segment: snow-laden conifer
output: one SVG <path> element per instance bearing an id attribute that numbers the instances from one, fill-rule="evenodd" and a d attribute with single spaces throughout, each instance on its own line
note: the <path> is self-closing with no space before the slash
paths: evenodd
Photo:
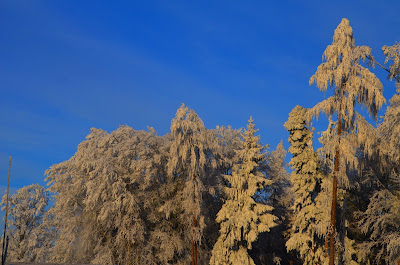
<path id="1" fill-rule="evenodd" d="M 217 222 L 220 223 L 220 235 L 213 249 L 210 264 L 221 265 L 226 264 L 239 265 L 254 264 L 254 262 L 247 252 L 247 250 L 252 248 L 252 243 L 257 240 L 258 234 L 270 230 L 275 224 L 276 217 L 269 213 L 273 208 L 270 206 L 256 203 L 253 197 L 256 191 L 260 189 L 262 184 L 270 184 L 258 169 L 259 162 L 264 158 L 263 151 L 263 147 L 259 142 L 259 136 L 255 136 L 256 130 L 251 117 L 244 136 L 243 149 L 237 152 L 241 163 L 236 164 L 233 169 L 231 175 L 224 176 L 230 185 L 225 188 L 226 200 L 217 216 Z"/>
<path id="2" fill-rule="evenodd" d="M 168 169 L 168 173 L 174 183 L 174 189 L 176 194 L 161 207 L 161 211 L 165 212 L 167 217 L 173 212 L 183 210 L 181 222 L 184 228 L 182 231 L 186 242 L 191 242 L 192 254 L 192 264 L 197 264 L 198 246 L 200 245 L 203 232 L 205 225 L 204 217 L 201 213 L 202 209 L 202 196 L 205 191 L 204 182 L 205 178 L 206 154 L 207 143 L 206 142 L 206 130 L 200 117 L 192 110 L 182 104 L 171 123 L 171 132 L 172 142 L 169 153 Z M 183 248 L 187 250 L 180 254 L 189 257 L 188 248 Z"/>
<path id="3" fill-rule="evenodd" d="M 346 163 L 354 163 L 354 157 L 349 147 L 351 144 L 352 139 L 347 140 L 350 134 L 358 133 L 367 130 L 368 123 L 364 119 L 355 109 L 357 103 L 364 106 L 370 115 L 376 119 L 378 110 L 380 109 L 385 101 L 382 93 L 383 89 L 382 85 L 378 78 L 366 68 L 361 65 L 360 62 L 372 57 L 370 48 L 366 46 L 355 46 L 352 29 L 347 19 L 343 19 L 335 31 L 332 44 L 327 47 L 323 55 L 324 62 L 318 67 L 316 72 L 310 79 L 310 84 L 315 83 L 322 91 L 326 91 L 329 87 L 333 87 L 333 95 L 329 97 L 315 106 L 310 113 L 314 113 L 318 116 L 320 112 L 326 113 L 330 119 L 330 130 L 325 133 L 325 137 L 324 144 L 328 146 L 328 140 L 330 147 L 324 146 L 325 150 L 325 156 L 333 158 L 338 150 L 341 169 L 345 169 Z M 340 172 L 338 177 L 341 184 L 345 186 L 349 185 L 349 181 L 345 170 Z M 340 134 L 338 132 L 340 124 Z M 332 162 L 331 167 L 335 167 Z"/>
<path id="4" fill-rule="evenodd" d="M 288 193 L 290 193 L 290 177 L 286 169 L 287 165 L 286 161 L 285 161 L 287 153 L 283 145 L 282 139 L 278 145 L 277 144 L 276 150 L 272 151 L 268 157 L 269 170 L 269 174 L 272 181 L 271 185 L 269 186 L 270 198 L 271 204 L 274 208 L 274 212 L 285 211 L 284 209 L 289 202 L 291 198 Z M 279 213 L 277 214 L 281 215 L 284 213 Z"/>
<path id="5" fill-rule="evenodd" d="M 8 222 L 9 228 L 7 235 L 9 236 L 9 242 L 7 254 L 7 261 L 18 262 L 45 262 L 49 257 L 49 250 L 52 246 L 52 238 L 49 238 L 45 230 L 42 226 L 45 213 L 49 200 L 49 193 L 41 186 L 37 184 L 30 185 L 20 189 L 9 198 L 9 218 Z M 6 199 L 6 195 L 4 195 L 1 205 L 5 205 Z M 5 210 L 5 206 L 3 206 L 1 210 Z"/>
<path id="6" fill-rule="evenodd" d="M 366 46 L 355 46 L 353 35 L 353 31 L 347 19 L 343 19 L 335 31 L 332 44 L 327 47 L 323 55 L 324 62 L 318 67 L 316 72 L 310 79 L 310 84 L 315 83 L 320 89 L 324 91 L 331 87 L 333 88 L 333 95 L 315 106 L 313 110 L 318 116 L 320 111 L 325 112 L 332 119 L 330 133 L 325 135 L 325 157 L 334 158 L 330 166 L 333 172 L 332 207 L 331 215 L 330 260 L 330 265 L 334 264 L 337 194 L 338 181 L 342 187 L 350 187 L 350 181 L 346 173 L 348 168 L 354 165 L 357 161 L 354 157 L 354 148 L 353 141 L 354 133 L 365 130 L 364 124 L 366 124 L 364 118 L 355 111 L 356 104 L 360 104 L 364 106 L 369 114 L 376 119 L 378 110 L 380 109 L 385 100 L 382 94 L 382 85 L 378 78 L 366 68 L 362 67 L 359 61 L 364 61 L 368 58 L 372 58 L 370 48 Z M 332 120 L 337 117 L 336 121 Z"/>
<path id="7" fill-rule="evenodd" d="M 321 190 L 321 186 L 323 175 L 320 169 L 320 163 L 312 145 L 313 133 L 308 127 L 306 120 L 307 110 L 300 106 L 297 106 L 290 112 L 288 121 L 284 124 L 285 128 L 290 132 L 289 141 L 290 145 L 289 152 L 293 155 L 290 164 L 294 170 L 291 174 L 292 189 L 295 198 L 294 200 L 293 211 L 294 218 L 291 231 L 290 236 L 286 244 L 288 251 L 294 250 L 297 251 L 304 264 L 310 265 L 313 264 L 327 264 L 327 259 L 323 247 L 323 242 L 324 234 L 319 233 L 318 226 L 325 216 L 323 209 L 317 207 L 322 206 L 315 201 Z"/>
<path id="8" fill-rule="evenodd" d="M 234 129 L 230 126 L 218 126 L 215 130 L 215 135 L 217 154 L 221 157 L 220 161 L 222 165 L 219 165 L 223 171 L 224 175 L 230 174 L 232 167 L 238 160 L 237 153 L 236 151 L 243 148 L 241 141 L 241 135 L 243 131 L 242 129 Z"/>

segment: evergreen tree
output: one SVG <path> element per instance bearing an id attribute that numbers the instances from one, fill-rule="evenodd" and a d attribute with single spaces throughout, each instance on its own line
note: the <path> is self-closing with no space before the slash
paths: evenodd
<path id="1" fill-rule="evenodd" d="M 293 210 L 294 219 L 292 226 L 292 231 L 286 245 L 288 251 L 296 250 L 304 264 L 310 265 L 313 264 L 326 264 L 326 258 L 323 247 L 323 235 L 320 234 L 317 227 L 324 218 L 320 215 L 323 214 L 322 209 L 318 209 L 318 205 L 316 199 L 321 191 L 321 185 L 323 176 L 321 172 L 319 160 L 312 147 L 313 133 L 308 127 L 306 120 L 307 110 L 300 106 L 297 106 L 290 112 L 288 121 L 284 124 L 285 128 L 290 132 L 289 141 L 290 144 L 289 151 L 293 156 L 289 164 L 292 166 L 291 181 L 293 186 L 292 190 L 295 195 Z"/>
<path id="2" fill-rule="evenodd" d="M 214 159 L 209 163 L 208 163 L 206 175 L 206 189 L 209 191 L 203 195 L 204 208 L 208 211 L 205 216 L 206 226 L 203 239 L 204 243 L 201 247 L 206 247 L 205 252 L 201 256 L 207 256 L 207 259 L 204 259 L 208 265 L 211 256 L 211 252 L 218 238 L 219 225 L 216 221 L 217 215 L 222 206 L 224 197 L 223 188 L 229 184 L 223 177 L 223 175 L 231 174 L 232 169 L 239 159 L 236 151 L 243 149 L 242 138 L 243 129 L 234 129 L 230 126 L 217 126 L 216 129 L 208 130 L 208 142 L 212 143 L 206 156 Z"/>
<path id="3" fill-rule="evenodd" d="M 244 136 L 243 149 L 237 152 L 241 163 L 236 164 L 233 169 L 232 174 L 224 176 L 230 185 L 225 190 L 227 198 L 217 216 L 217 222 L 221 224 L 220 231 L 220 235 L 213 249 L 210 264 L 214 264 L 218 265 L 227 264 L 237 265 L 254 264 L 253 260 L 248 253 L 248 249 L 252 249 L 252 243 L 257 240 L 258 234 L 270 230 L 275 224 L 276 217 L 269 213 L 273 208 L 270 206 L 256 203 L 253 197 L 257 191 L 261 188 L 260 184 L 270 184 L 258 169 L 259 164 L 263 158 L 263 146 L 259 144 L 259 136 L 255 136 L 256 130 L 251 117 Z"/>
<path id="4" fill-rule="evenodd" d="M 321 90 L 325 91 L 329 87 L 333 87 L 333 96 L 316 105 L 314 108 L 316 115 L 321 111 L 325 112 L 330 118 L 334 118 L 337 114 L 337 121 L 332 123 L 328 131 L 331 132 L 326 137 L 324 146 L 327 157 L 334 157 L 333 170 L 331 218 L 330 237 L 330 265 L 333 265 L 335 261 L 335 249 L 337 196 L 338 182 L 343 187 L 349 187 L 350 183 L 346 171 L 349 166 L 356 163 L 354 152 L 351 142 L 351 138 L 354 133 L 364 129 L 360 120 L 365 120 L 355 110 L 356 103 L 364 105 L 369 113 L 376 119 L 378 110 L 380 109 L 385 100 L 382 94 L 382 85 L 378 78 L 366 68 L 360 65 L 360 60 L 364 61 L 367 57 L 371 58 L 371 48 L 364 46 L 355 46 L 352 29 L 347 19 L 343 19 L 335 31 L 332 44 L 327 47 L 323 55 L 325 60 L 318 68 L 316 72 L 310 79 L 310 84 L 315 83 Z"/>

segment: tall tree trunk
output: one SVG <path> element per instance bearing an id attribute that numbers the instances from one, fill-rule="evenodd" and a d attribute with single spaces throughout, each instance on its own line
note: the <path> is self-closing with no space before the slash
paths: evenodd
<path id="1" fill-rule="evenodd" d="M 197 220 L 195 215 L 193 215 L 193 231 L 192 248 L 192 265 L 197 265 L 197 246 L 195 238 L 195 231 L 197 224 Z"/>
<path id="2" fill-rule="evenodd" d="M 193 224 L 192 231 L 193 235 L 192 242 L 192 265 L 197 265 L 197 246 L 195 238 L 196 229 L 197 223 L 197 219 L 195 213 L 193 213 Z M 196 189 L 195 182 L 193 182 L 193 202 L 195 205 L 196 201 Z"/>
<path id="3" fill-rule="evenodd" d="M 140 260 L 141 256 L 141 248 L 140 245 L 137 249 L 137 265 L 140 265 L 141 263 L 141 258 Z"/>
<path id="4" fill-rule="evenodd" d="M 332 199 L 331 214 L 330 236 L 330 265 L 334 265 L 335 253 L 335 240 L 336 220 L 337 200 L 337 177 L 339 162 L 338 164 L 339 156 L 339 151 L 337 148 L 335 158 L 335 167 L 333 179 Z"/>
<path id="5" fill-rule="evenodd" d="M 329 250 L 328 251 L 329 247 L 329 241 L 330 233 L 329 230 L 325 238 L 324 249 L 325 247 L 325 256 L 327 257 Z"/>
<path id="6" fill-rule="evenodd" d="M 332 199 L 331 214 L 330 237 L 330 258 L 329 265 L 334 265 L 335 257 L 335 241 L 336 221 L 337 199 L 337 178 L 339 171 L 340 141 L 341 132 L 342 128 L 342 117 L 341 113 L 342 105 L 342 98 L 344 95 L 344 83 L 342 86 L 342 90 L 340 93 L 340 103 L 338 115 L 338 127 L 337 131 L 338 139 L 338 144 L 336 148 L 335 156 L 334 161 L 334 170 L 332 188 Z"/>

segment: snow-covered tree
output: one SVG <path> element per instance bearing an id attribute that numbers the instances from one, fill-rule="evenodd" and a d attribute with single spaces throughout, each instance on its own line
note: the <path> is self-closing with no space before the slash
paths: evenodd
<path id="1" fill-rule="evenodd" d="M 323 177 L 320 167 L 320 163 L 316 153 L 314 152 L 312 143 L 313 135 L 306 122 L 307 110 L 300 106 L 297 106 L 290 112 L 288 121 L 284 124 L 285 128 L 290 132 L 289 141 L 290 144 L 289 151 L 293 156 L 289 164 L 293 167 L 293 171 L 291 174 L 292 189 L 295 199 L 294 198 L 293 212 L 294 218 L 291 231 L 290 236 L 286 244 L 288 251 L 296 250 L 304 264 L 310 265 L 313 264 L 327 264 L 327 259 L 323 247 L 325 234 L 320 233 L 318 226 L 325 219 L 323 209 L 319 208 L 320 204 L 315 200 L 321 191 L 321 185 Z"/>
<path id="2" fill-rule="evenodd" d="M 42 229 L 43 219 L 49 200 L 49 194 L 43 187 L 37 184 L 30 185 L 20 189 L 13 195 L 9 198 L 9 222 L 9 229 L 7 234 L 9 237 L 7 260 L 15 262 L 45 262 L 49 255 L 48 251 L 52 244 L 52 238 L 49 238 L 48 235 L 44 229 Z M 5 194 L 0 205 L 6 205 L 6 196 Z M 5 206 L 3 206 L 1 210 L 5 210 Z"/>
<path id="3" fill-rule="evenodd" d="M 336 117 L 336 121 L 331 123 L 330 133 L 326 135 L 324 146 L 325 157 L 335 158 L 330 165 L 333 174 L 332 189 L 331 226 L 330 229 L 330 265 L 333 265 L 335 261 L 335 241 L 337 198 L 337 190 L 338 184 L 342 187 L 349 187 L 350 183 L 347 173 L 347 169 L 356 163 L 354 147 L 351 140 L 355 133 L 364 130 L 365 121 L 361 115 L 355 111 L 356 104 L 360 104 L 364 106 L 370 115 L 376 119 L 378 110 L 380 109 L 385 100 L 382 94 L 382 85 L 378 78 L 366 68 L 360 65 L 360 61 L 365 61 L 366 58 L 372 58 L 371 49 L 366 46 L 355 46 L 353 35 L 353 31 L 349 24 L 348 20 L 344 18 L 334 32 L 333 40 L 332 44 L 327 47 L 323 55 L 325 61 L 318 68 L 316 72 L 310 79 L 310 84 L 315 83 L 320 89 L 324 91 L 331 87 L 333 88 L 333 95 L 315 106 L 313 110 L 317 115 L 321 111 L 325 112 L 332 120 Z"/>
<path id="4" fill-rule="evenodd" d="M 172 142 L 169 153 L 168 169 L 168 173 L 171 179 L 174 193 L 172 198 L 166 202 L 160 209 L 166 213 L 167 218 L 173 212 L 184 211 L 179 221 L 183 227 L 182 235 L 184 242 L 192 242 L 192 264 L 197 264 L 198 254 L 198 247 L 201 242 L 203 231 L 205 227 L 204 216 L 201 214 L 202 210 L 202 196 L 205 191 L 204 182 L 205 178 L 206 154 L 207 143 L 206 142 L 206 130 L 202 121 L 198 115 L 192 110 L 182 104 L 171 123 L 171 132 Z M 183 247 L 181 255 L 185 255 L 189 257 L 188 252 L 188 248 Z M 188 262 L 183 259 L 182 262 Z"/>
<path id="5" fill-rule="evenodd" d="M 98 129 L 92 129 L 86 140 L 79 144 L 77 152 L 68 160 L 52 166 L 46 173 L 50 191 L 54 193 L 54 206 L 50 208 L 48 221 L 56 230 L 55 244 L 52 250 L 52 262 L 62 263 L 141 264 L 188 264 L 190 260 L 190 247 L 194 236 L 199 255 L 199 264 L 208 263 L 211 250 L 217 238 L 217 224 L 214 219 L 221 206 L 221 173 L 229 171 L 235 156 L 231 151 L 237 141 L 237 131 L 229 128 L 220 136 L 216 130 L 206 130 L 201 120 L 194 111 L 182 106 L 173 120 L 171 133 L 164 136 L 157 136 L 153 128 L 148 131 L 136 131 L 126 125 L 111 133 Z M 193 233 L 193 212 L 197 223 Z"/>
<path id="6" fill-rule="evenodd" d="M 239 159 L 236 151 L 243 148 L 242 141 L 242 135 L 243 129 L 234 129 L 230 126 L 217 126 L 216 129 L 212 129 L 207 132 L 208 151 L 206 155 L 208 161 L 206 164 L 206 174 L 205 185 L 208 192 L 203 193 L 203 209 L 206 226 L 204 231 L 203 242 L 201 246 L 204 250 L 201 257 L 208 265 L 211 255 L 211 251 L 218 238 L 219 225 L 216 221 L 217 214 L 221 208 L 224 196 L 223 189 L 228 183 L 223 177 L 223 175 L 231 174 L 233 166 Z"/>
<path id="7" fill-rule="evenodd" d="M 285 204 L 289 204 L 288 199 L 290 200 L 288 196 L 289 189 L 290 183 L 289 175 L 286 169 L 287 165 L 286 161 L 285 161 L 287 153 L 283 145 L 283 140 L 277 145 L 276 150 L 272 151 L 268 158 L 269 162 L 269 174 L 272 181 L 271 185 L 269 187 L 271 204 L 274 208 L 274 213 L 280 208 L 285 208 Z M 277 214 L 281 215 L 280 213 Z"/>
<path id="8" fill-rule="evenodd" d="M 172 248 L 173 244 L 166 246 L 167 242 L 159 243 L 156 234 L 159 230 L 151 231 L 152 227 L 157 225 L 161 216 L 158 212 L 160 198 L 158 188 L 165 177 L 163 166 L 166 162 L 165 140 L 150 132 L 136 131 L 127 126 L 122 126 L 111 134 L 99 129 L 92 129 L 86 140 L 79 145 L 76 154 L 68 160 L 52 166 L 46 173 L 50 191 L 55 193 L 55 199 L 54 206 L 49 210 L 58 233 L 53 250 L 52 261 L 62 263 L 129 264 L 152 264 L 163 263 L 164 260 L 158 261 L 159 253 Z"/>
<path id="9" fill-rule="evenodd" d="M 371 199 L 367 209 L 361 216 L 360 226 L 362 230 L 367 236 L 367 240 L 359 246 L 362 259 L 365 263 L 369 261 L 373 264 L 397 264 L 399 258 L 400 246 L 400 209 L 400 201 L 398 191 L 395 195 L 389 189 L 382 189 L 376 192 L 375 192 Z"/>
<path id="10" fill-rule="evenodd" d="M 397 87 L 397 92 L 390 100 L 390 106 L 388 106 L 384 116 L 383 121 L 379 126 L 379 132 L 381 133 L 383 140 L 383 145 L 380 146 L 381 151 L 388 159 L 392 165 L 391 166 L 392 168 L 397 166 L 400 159 L 400 139 L 399 141 L 400 133 L 400 45 L 398 43 L 392 46 L 384 46 L 383 50 L 386 57 L 385 63 L 392 61 L 392 63 L 389 68 L 390 70 L 388 77 L 390 80 L 395 79 Z M 396 174 L 400 174 L 400 168 L 396 168 Z"/>
<path id="11" fill-rule="evenodd" d="M 360 214 L 359 224 L 362 230 L 367 236 L 365 241 L 360 244 L 359 248 L 364 262 L 370 261 L 373 264 L 394 264 L 400 261 L 400 213 L 399 209 L 400 201 L 400 183 L 399 179 L 400 171 L 400 94 L 399 78 L 400 76 L 400 44 L 392 46 L 384 46 L 383 49 L 386 59 L 385 63 L 391 61 L 388 79 L 395 79 L 397 87 L 397 92 L 390 100 L 390 106 L 387 107 L 382 123 L 378 127 L 379 136 L 380 136 L 377 147 L 377 154 L 369 161 L 368 168 L 372 174 L 372 180 L 370 184 L 374 189 L 372 193 L 366 210 Z"/>
<path id="12" fill-rule="evenodd" d="M 263 184 L 270 184 L 258 169 L 259 164 L 264 157 L 263 152 L 263 147 L 259 142 L 260 136 L 255 136 L 256 130 L 251 117 L 244 135 L 243 149 L 238 151 L 240 162 L 234 166 L 231 175 L 223 175 L 230 185 L 225 188 L 226 200 L 217 216 L 217 222 L 220 223 L 220 235 L 213 249 L 210 264 L 220 265 L 225 264 L 239 265 L 254 264 L 253 260 L 248 253 L 248 249 L 252 249 L 252 243 L 257 240 L 258 234 L 270 230 L 275 224 L 276 217 L 269 213 L 274 209 L 270 206 L 256 203 L 253 197 Z"/>
<path id="13" fill-rule="evenodd" d="M 277 217 L 276 224 L 268 233 L 264 233 L 259 236 L 259 240 L 253 245 L 252 255 L 256 251 L 260 260 L 256 260 L 256 256 L 253 260 L 257 263 L 264 263 L 274 259 L 275 264 L 277 264 L 282 260 L 288 260 L 289 256 L 286 250 L 285 244 L 290 225 L 290 220 L 292 215 L 291 206 L 293 202 L 292 192 L 290 191 L 291 185 L 290 180 L 290 176 L 287 170 L 288 166 L 286 160 L 287 151 L 285 149 L 282 140 L 273 151 L 266 153 L 265 163 L 260 163 L 259 169 L 271 183 L 263 189 L 256 193 L 257 196 L 252 197 L 258 202 L 273 206 L 272 214 Z"/>
<path id="14" fill-rule="evenodd" d="M 243 148 L 241 140 L 242 129 L 234 129 L 230 126 L 219 126 L 215 129 L 215 133 L 216 149 L 216 153 L 221 157 L 220 161 L 222 162 L 219 166 L 225 175 L 229 174 L 233 166 L 238 160 L 237 153 L 236 151 Z"/>

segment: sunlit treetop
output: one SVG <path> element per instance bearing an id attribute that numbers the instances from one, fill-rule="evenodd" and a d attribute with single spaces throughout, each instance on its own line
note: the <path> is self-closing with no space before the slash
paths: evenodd
<path id="1" fill-rule="evenodd" d="M 382 92 L 383 88 L 382 84 L 377 77 L 366 68 L 361 65 L 361 61 L 364 62 L 368 57 L 371 66 L 374 58 L 371 54 L 371 48 L 367 46 L 355 46 L 355 41 L 353 35 L 353 31 L 347 19 L 343 18 L 341 22 L 335 30 L 332 44 L 327 46 L 323 54 L 323 58 L 324 62 L 318 67 L 316 72 L 309 80 L 310 85 L 314 83 L 322 90 L 325 91 L 331 86 L 334 90 L 334 95 L 317 106 L 316 112 L 322 111 L 330 115 L 336 112 L 341 112 L 344 124 L 351 127 L 352 122 L 355 116 L 354 108 L 356 103 L 361 104 L 366 107 L 368 113 L 376 119 L 378 111 L 385 102 Z"/>

